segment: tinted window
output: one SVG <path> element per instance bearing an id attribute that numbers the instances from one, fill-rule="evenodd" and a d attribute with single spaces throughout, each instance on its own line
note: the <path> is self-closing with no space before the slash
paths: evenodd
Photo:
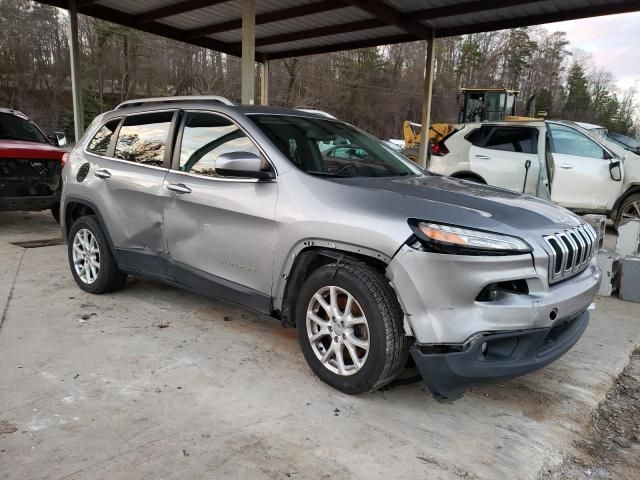
<path id="1" fill-rule="evenodd" d="M 270 115 L 254 114 L 250 118 L 295 166 L 312 175 L 331 177 L 381 177 L 411 175 L 423 173 L 401 155 L 388 148 L 380 141 L 364 132 L 339 121 L 286 115 Z M 336 147 L 328 150 L 324 148 L 327 144 L 338 141 L 349 145 Z"/>
<path id="2" fill-rule="evenodd" d="M 108 122 L 100 128 L 88 144 L 87 149 L 89 152 L 101 155 L 106 155 L 111 141 L 116 129 L 120 122 L 120 119 L 116 119 Z"/>
<path id="3" fill-rule="evenodd" d="M 538 129 L 532 128 L 496 127 L 485 143 L 485 148 L 489 149 L 515 152 L 531 154 L 537 154 Z"/>
<path id="4" fill-rule="evenodd" d="M 15 115 L 6 113 L 0 113 L 0 139 L 28 141 L 42 143 L 49 143 L 48 140 L 42 132 L 30 121 Z"/>
<path id="5" fill-rule="evenodd" d="M 180 154 L 180 170 L 206 176 L 216 176 L 215 168 L 217 158 L 224 153 L 237 152 L 248 152 L 260 155 L 259 151 L 249 137 L 235 124 L 223 117 L 217 115 L 205 113 L 187 113 L 184 126 Z M 269 165 L 264 161 L 265 168 Z"/>
<path id="6" fill-rule="evenodd" d="M 587 136 L 569 127 L 555 124 L 549 124 L 549 127 L 553 141 L 552 146 L 552 152 L 555 153 L 599 159 L 603 159 L 607 158 L 606 151 L 594 141 Z"/>
<path id="7" fill-rule="evenodd" d="M 487 128 L 479 128 L 474 130 L 466 136 L 466 139 L 475 146 L 480 147 L 484 147 L 485 135 L 487 132 Z"/>
<path id="8" fill-rule="evenodd" d="M 116 158 L 146 165 L 163 166 L 163 162 L 167 138 L 174 112 L 160 112 L 150 114 L 132 115 L 126 118 L 119 132 L 114 154 Z"/>

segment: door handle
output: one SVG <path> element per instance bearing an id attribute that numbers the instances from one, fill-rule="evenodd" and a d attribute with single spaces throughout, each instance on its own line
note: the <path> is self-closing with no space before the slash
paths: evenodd
<path id="1" fill-rule="evenodd" d="M 111 173 L 106 169 L 97 169 L 94 174 L 98 177 L 102 179 L 107 179 L 111 177 Z"/>
<path id="2" fill-rule="evenodd" d="M 185 185 L 181 183 L 175 184 L 172 183 L 167 185 L 167 189 L 174 192 L 181 194 L 187 194 L 193 192 L 190 188 Z"/>
<path id="3" fill-rule="evenodd" d="M 569 169 L 573 169 L 573 166 L 569 164 L 563 164 L 558 166 L 560 167 L 558 168 L 569 170 Z"/>
<path id="4" fill-rule="evenodd" d="M 485 155 L 477 154 L 476 153 L 475 158 L 479 159 L 488 160 L 492 157 L 490 157 Z"/>

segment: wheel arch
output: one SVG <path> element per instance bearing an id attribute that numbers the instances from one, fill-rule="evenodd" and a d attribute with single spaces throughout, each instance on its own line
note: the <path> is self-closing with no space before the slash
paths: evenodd
<path id="1" fill-rule="evenodd" d="M 65 241 L 68 241 L 68 236 L 73 222 L 78 218 L 85 215 L 91 215 L 95 216 L 106 238 L 112 253 L 113 251 L 113 243 L 109 231 L 98 207 L 92 202 L 86 199 L 79 197 L 70 197 L 65 198 L 64 209 L 64 213 L 61 219 L 62 223 L 62 228 Z"/>
<path id="2" fill-rule="evenodd" d="M 274 286 L 273 306 L 277 316 L 281 319 L 284 325 L 295 326 L 294 313 L 296 298 L 304 282 L 312 272 L 321 267 L 330 263 L 364 265 L 372 267 L 384 275 L 387 266 L 391 258 L 379 252 L 363 247 L 323 240 L 305 240 L 298 245 L 288 257 L 288 261 Z"/>
<path id="3" fill-rule="evenodd" d="M 632 183 L 622 195 L 617 199 L 612 208 L 610 218 L 615 220 L 618 216 L 619 210 L 622 204 L 629 196 L 640 193 L 640 183 Z"/>
<path id="4" fill-rule="evenodd" d="M 467 179 L 472 178 L 478 183 L 483 184 L 487 184 L 486 180 L 476 173 L 475 173 L 471 171 L 465 171 L 467 170 L 463 171 L 459 171 L 454 173 L 450 175 L 450 177 L 455 178 L 466 180 Z"/>

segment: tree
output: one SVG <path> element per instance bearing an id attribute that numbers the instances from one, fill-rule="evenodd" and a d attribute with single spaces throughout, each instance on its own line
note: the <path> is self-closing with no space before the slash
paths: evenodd
<path id="1" fill-rule="evenodd" d="M 583 118 L 590 107 L 591 100 L 588 88 L 587 78 L 584 69 L 578 62 L 574 62 L 569 71 L 567 82 L 568 97 L 564 109 L 564 116 L 568 119 L 578 119 Z"/>

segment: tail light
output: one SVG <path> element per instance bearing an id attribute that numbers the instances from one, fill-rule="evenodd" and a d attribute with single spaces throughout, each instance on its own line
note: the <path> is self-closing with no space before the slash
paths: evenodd
<path id="1" fill-rule="evenodd" d="M 67 162 L 69 155 L 68 151 L 67 153 L 64 153 L 61 159 L 61 168 L 65 168 L 64 167 Z"/>
<path id="2" fill-rule="evenodd" d="M 444 141 L 440 141 L 440 142 L 432 144 L 431 149 L 431 154 L 437 156 L 444 156 L 448 154 L 449 154 L 449 150 L 445 147 Z"/>

